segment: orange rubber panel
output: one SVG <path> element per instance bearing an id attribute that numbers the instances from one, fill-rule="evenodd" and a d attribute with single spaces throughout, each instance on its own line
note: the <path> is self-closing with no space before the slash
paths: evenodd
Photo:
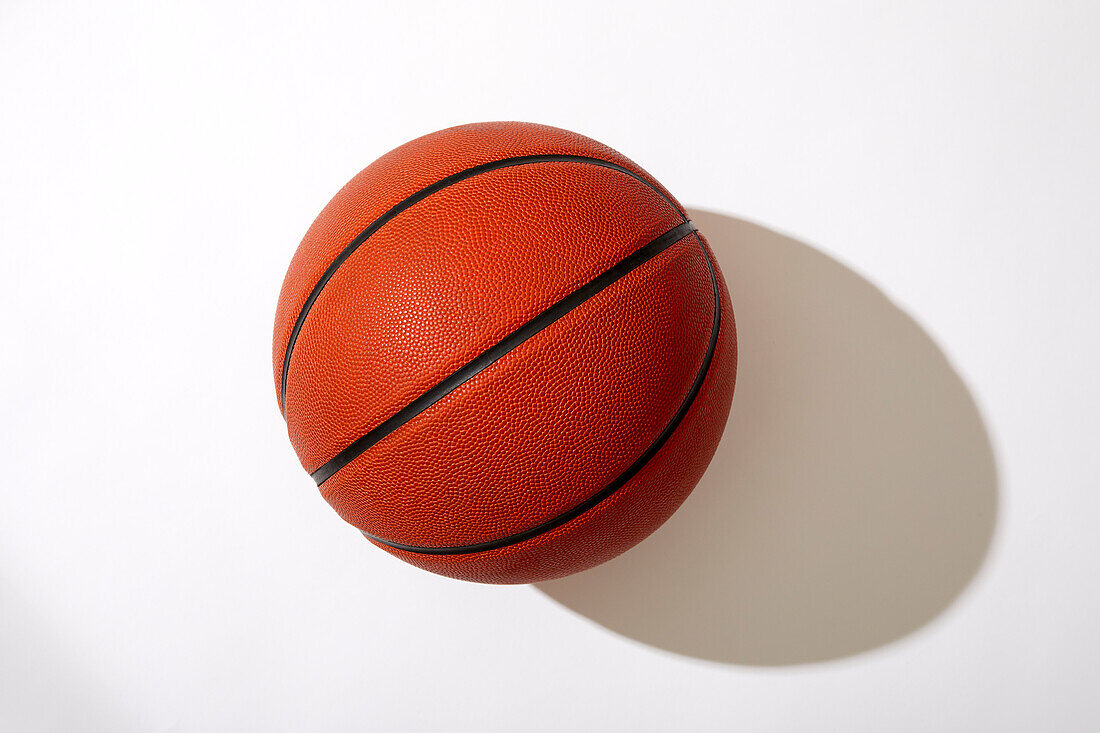
<path id="1" fill-rule="evenodd" d="M 451 577 L 493 583 L 535 582 L 583 570 L 626 551 L 661 525 L 687 497 L 707 466 L 722 433 L 733 394 L 737 354 L 734 318 L 727 288 L 706 242 L 667 191 L 635 163 L 596 141 L 564 130 L 526 123 L 481 123 L 433 133 L 397 148 L 366 168 L 339 192 L 311 226 L 291 263 L 277 307 L 273 352 L 276 394 L 298 457 L 336 511 L 380 547 L 413 565 Z"/>

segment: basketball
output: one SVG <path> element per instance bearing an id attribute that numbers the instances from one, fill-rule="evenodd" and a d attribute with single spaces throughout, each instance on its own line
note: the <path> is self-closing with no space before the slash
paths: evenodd
<path id="1" fill-rule="evenodd" d="M 331 506 L 372 543 L 412 565 L 453 578 L 490 583 L 531 583 L 563 576 L 606 562 L 644 539 L 674 513 L 696 485 L 718 445 L 733 397 L 737 355 L 734 316 L 727 289 L 709 246 L 676 199 L 642 168 L 607 146 L 573 132 L 534 123 L 492 122 L 449 128 L 408 142 L 371 163 L 340 190 L 312 223 L 290 264 L 276 309 L 273 354 L 276 397 L 300 462 Z"/>

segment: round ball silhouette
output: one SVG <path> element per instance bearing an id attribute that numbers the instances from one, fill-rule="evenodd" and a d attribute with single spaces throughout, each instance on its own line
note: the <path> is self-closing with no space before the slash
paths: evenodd
<path id="1" fill-rule="evenodd" d="M 316 218 L 292 259 L 277 306 L 273 354 L 276 391 L 294 449 L 327 501 L 374 544 L 415 566 L 455 578 L 491 583 L 528 583 L 559 577 L 599 564 L 629 549 L 659 527 L 692 491 L 715 451 L 731 404 L 736 366 L 735 321 L 726 286 L 706 242 L 677 201 L 649 174 L 618 152 L 576 133 L 532 123 L 500 122 L 459 126 L 418 138 L 382 156 L 347 183 Z"/>

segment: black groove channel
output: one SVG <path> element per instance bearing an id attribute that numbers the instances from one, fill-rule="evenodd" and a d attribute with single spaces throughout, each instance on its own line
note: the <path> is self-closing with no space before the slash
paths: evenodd
<path id="1" fill-rule="evenodd" d="M 584 501 L 563 513 L 545 522 L 515 534 L 484 542 L 458 546 L 432 547 L 405 545 L 363 532 L 364 536 L 376 542 L 398 549 L 419 554 L 440 555 L 470 554 L 501 548 L 528 540 L 556 528 L 585 513 L 612 495 L 638 473 L 668 440 L 684 418 L 701 389 L 714 356 L 721 325 L 721 299 L 715 271 L 709 255 L 698 236 L 696 238 L 703 251 L 710 274 L 714 298 L 714 312 L 709 344 L 698 373 L 674 416 L 650 446 L 621 474 L 606 486 Z"/>
<path id="2" fill-rule="evenodd" d="M 431 195 L 454 184 L 482 173 L 504 168 L 534 163 L 553 162 L 578 162 L 612 169 L 625 174 L 641 182 L 658 193 L 686 218 L 675 203 L 661 190 L 642 176 L 624 167 L 602 159 L 585 156 L 561 154 L 548 154 L 511 157 L 474 166 L 441 179 L 419 190 L 395 205 L 372 222 L 341 251 L 321 276 L 309 294 L 293 326 L 284 355 L 281 374 L 280 408 L 285 418 L 286 412 L 286 395 L 289 369 L 292 352 L 298 336 L 309 311 L 325 286 L 344 262 L 371 236 L 389 221 L 407 209 Z"/>
<path id="3" fill-rule="evenodd" d="M 597 294 L 696 230 L 692 222 L 686 221 L 650 242 L 553 304 L 484 351 L 377 426 L 353 442 L 311 474 L 318 486 L 371 447 L 511 351 Z"/>

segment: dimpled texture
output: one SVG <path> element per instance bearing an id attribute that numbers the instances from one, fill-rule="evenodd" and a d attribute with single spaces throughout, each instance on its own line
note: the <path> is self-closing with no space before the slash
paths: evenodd
<path id="1" fill-rule="evenodd" d="M 405 551 L 371 540 L 374 544 L 417 567 L 449 577 L 478 582 L 505 584 L 541 582 L 579 572 L 607 561 L 633 547 L 663 524 L 681 505 L 702 476 L 717 447 L 727 419 L 733 395 L 737 357 L 735 327 L 729 295 L 720 279 L 722 320 L 715 352 L 702 387 L 683 420 L 667 441 L 631 480 L 593 508 L 564 524 L 528 540 L 484 552 L 450 555 L 435 555 Z"/>
<path id="2" fill-rule="evenodd" d="M 604 290 L 497 361 L 366 452 L 321 485 L 323 495 L 346 520 L 373 535 L 406 545 L 457 546 L 507 537 L 543 523 L 575 507 L 616 479 L 658 436 L 675 415 L 703 362 L 709 341 L 714 299 L 704 254 L 691 236 Z M 668 297 L 651 299 L 652 292 L 665 292 Z"/>
<path id="3" fill-rule="evenodd" d="M 356 457 L 321 484 L 322 494 L 348 522 L 383 541 L 374 543 L 415 566 L 460 579 L 500 583 L 534 582 L 573 573 L 617 556 L 656 529 L 690 493 L 714 452 L 731 403 L 736 366 L 736 339 L 730 298 L 703 237 L 688 235 L 544 328 Z M 369 224 L 400 201 L 449 175 L 489 161 L 524 155 L 565 154 L 591 156 L 623 167 L 632 173 L 577 161 L 536 162 L 484 172 L 442 188 L 390 218 L 341 264 L 308 310 L 291 352 L 285 397 L 288 432 L 305 469 L 312 471 L 528 320 L 685 220 L 680 207 L 645 171 L 605 146 L 568 131 L 523 123 L 486 123 L 447 130 L 413 141 L 378 160 L 345 186 L 314 222 L 290 266 L 277 309 L 273 355 L 277 399 L 281 396 L 283 363 L 295 321 L 326 268 Z M 478 552 L 431 554 L 390 547 L 385 541 L 425 548 L 453 547 L 507 538 L 547 522 L 553 525 L 535 536 Z M 661 437 L 665 442 L 625 484 L 567 522 L 555 522 L 614 482 Z M 717 294 L 721 326 L 709 358 Z"/>
<path id="4" fill-rule="evenodd" d="M 544 125 L 516 122 L 486 122 L 459 126 L 435 132 L 413 140 L 387 153 L 357 174 L 327 204 L 310 227 L 295 253 L 284 279 L 277 307 L 273 343 L 273 365 L 276 376 L 276 398 L 282 400 L 281 371 L 292 328 L 311 290 L 342 249 L 374 220 L 408 196 L 448 176 L 481 164 L 518 156 L 554 154 L 583 155 L 615 163 L 642 176 L 676 205 L 676 209 L 682 209 L 665 189 L 634 162 L 607 146 L 577 133 Z"/>
<path id="5" fill-rule="evenodd" d="M 342 264 L 314 302 L 292 351 L 287 387 L 287 418 L 290 437 L 307 471 L 313 472 L 333 455 L 547 307 L 682 221 L 678 212 L 653 189 L 622 172 L 585 163 L 559 162 L 530 164 L 486 172 L 447 187 L 401 213 L 378 230 Z M 315 324 L 339 324 L 338 328 L 317 328 Z"/>

